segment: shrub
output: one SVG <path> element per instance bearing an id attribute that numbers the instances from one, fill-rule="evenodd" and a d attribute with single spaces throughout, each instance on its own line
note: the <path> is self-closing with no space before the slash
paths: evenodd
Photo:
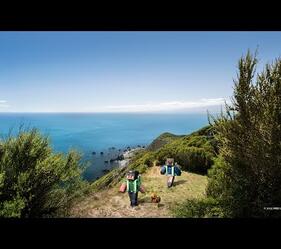
<path id="1" fill-rule="evenodd" d="M 214 118 L 214 127 L 216 131 L 216 138 L 219 142 L 220 146 L 220 159 L 218 159 L 209 174 L 210 178 L 207 189 L 208 196 L 218 200 L 225 212 L 232 217 L 261 217 L 276 216 L 280 217 L 281 213 L 277 211 L 268 211 L 264 207 L 281 207 L 281 201 L 281 120 L 281 59 L 277 59 L 274 63 L 266 65 L 264 70 L 260 73 L 256 75 L 255 73 L 257 62 L 256 56 L 251 55 L 249 51 L 246 56 L 241 58 L 238 65 L 239 69 L 238 78 L 235 82 L 234 91 L 234 95 L 231 106 L 226 104 L 226 113 L 217 118 Z"/>
<path id="2" fill-rule="evenodd" d="M 208 169 L 210 168 L 213 163 L 213 155 L 204 149 L 203 148 L 191 147 L 187 147 L 185 148 L 181 148 L 178 152 L 175 157 L 175 160 L 181 165 L 183 170 L 185 170 L 197 173 L 206 174 Z"/>
<path id="3" fill-rule="evenodd" d="M 207 174 L 207 170 L 213 165 L 213 160 L 216 156 L 216 150 L 214 140 L 214 138 L 210 135 L 212 130 L 209 126 L 198 131 L 186 136 L 180 138 L 170 143 L 163 146 L 162 148 L 155 152 L 155 157 L 162 165 L 165 164 L 166 158 L 174 158 L 177 163 L 182 166 L 182 169 L 197 173 L 203 174 Z"/>
<path id="4" fill-rule="evenodd" d="M 152 167 L 154 162 L 155 158 L 154 154 L 147 152 L 147 154 L 145 154 L 142 158 L 143 164 L 147 165 L 148 167 Z"/>
<path id="5" fill-rule="evenodd" d="M 210 198 L 207 198 L 203 199 L 196 199 L 186 200 L 183 204 L 179 205 L 173 210 L 176 217 L 185 218 L 220 218 L 224 217 L 224 213 L 219 204 L 215 199 Z"/>
<path id="6" fill-rule="evenodd" d="M 80 154 L 74 151 L 70 151 L 67 155 L 53 152 L 49 144 L 48 138 L 41 135 L 35 128 L 30 131 L 20 131 L 16 137 L 10 136 L 0 141 L 0 217 L 38 217 L 63 216 L 67 215 L 71 204 L 75 199 L 87 191 L 88 184 L 82 180 L 81 175 L 83 166 Z"/>

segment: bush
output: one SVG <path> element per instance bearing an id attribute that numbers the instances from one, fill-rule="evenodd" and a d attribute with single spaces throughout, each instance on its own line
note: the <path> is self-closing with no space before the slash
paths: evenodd
<path id="1" fill-rule="evenodd" d="M 145 154 L 142 158 L 143 164 L 147 165 L 148 167 L 152 167 L 154 162 L 155 158 L 154 154 L 150 153 Z"/>
<path id="2" fill-rule="evenodd" d="M 216 144 L 213 137 L 212 133 L 212 129 L 208 126 L 198 131 L 186 136 L 178 138 L 178 139 L 170 143 L 163 146 L 162 148 L 155 152 L 155 157 L 162 165 L 165 164 L 166 158 L 174 158 L 177 163 L 182 166 L 182 169 L 193 172 L 203 174 L 207 174 L 207 170 L 213 165 L 213 161 L 216 156 Z"/>
<path id="3" fill-rule="evenodd" d="M 226 113 L 221 115 L 219 118 L 214 118 L 214 127 L 216 131 L 216 138 L 219 142 L 220 146 L 220 158 L 216 162 L 209 174 L 210 178 L 207 189 L 208 196 L 216 199 L 227 214 L 231 217 L 280 217 L 281 213 L 277 211 L 268 211 L 264 207 L 281 207 L 281 201 L 281 106 L 281 59 L 276 60 L 274 63 L 266 65 L 264 70 L 257 75 L 255 73 L 257 61 L 256 56 L 251 55 L 249 52 L 246 56 L 241 58 L 238 65 L 239 69 L 238 78 L 235 82 L 234 95 L 231 106 L 226 105 Z"/>
<path id="4" fill-rule="evenodd" d="M 175 160 L 181 165 L 183 170 L 186 170 L 192 172 L 204 174 L 207 174 L 207 170 L 210 168 L 213 163 L 213 154 L 209 153 L 209 152 L 202 148 L 192 147 L 188 147 L 184 148 L 181 148 L 175 156 Z"/>
<path id="5" fill-rule="evenodd" d="M 66 155 L 53 153 L 47 137 L 41 136 L 38 130 L 34 129 L 30 131 L 20 131 L 16 137 L 9 136 L 8 138 L 1 140 L 0 145 L 0 217 L 37 217 L 66 216 L 73 201 L 88 190 L 88 183 L 82 180 L 81 175 L 83 166 L 81 162 L 81 157 L 76 151 L 71 151 Z"/>
<path id="6" fill-rule="evenodd" d="M 182 204 L 177 207 L 173 210 L 176 217 L 185 218 L 220 218 L 224 217 L 224 213 L 219 204 L 215 199 L 210 198 L 207 198 L 203 199 L 199 199 L 201 200 L 195 199 L 187 200 Z"/>
<path id="7" fill-rule="evenodd" d="M 139 171 L 140 175 L 141 174 L 145 173 L 147 169 L 147 165 L 143 164 L 139 165 L 139 166 L 137 170 Z"/>

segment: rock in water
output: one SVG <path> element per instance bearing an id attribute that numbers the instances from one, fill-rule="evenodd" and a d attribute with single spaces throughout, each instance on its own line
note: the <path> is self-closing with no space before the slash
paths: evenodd
<path id="1" fill-rule="evenodd" d="M 124 160 L 124 155 L 122 154 L 120 155 L 118 155 L 117 160 Z"/>

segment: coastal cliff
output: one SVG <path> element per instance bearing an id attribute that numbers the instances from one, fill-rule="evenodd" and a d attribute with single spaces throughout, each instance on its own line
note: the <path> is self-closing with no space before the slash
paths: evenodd
<path id="1" fill-rule="evenodd" d="M 140 173 L 143 173 L 150 167 L 164 164 L 167 157 L 173 157 L 180 167 L 184 170 L 205 175 L 212 165 L 216 156 L 217 146 L 214 140 L 212 126 L 207 126 L 189 135 L 176 135 L 169 133 L 163 133 L 158 137 L 145 149 L 135 151 L 130 163 L 125 167 L 118 168 L 114 169 L 99 179 L 92 183 L 93 189 L 101 189 L 111 187 L 120 181 L 124 177 L 126 172 L 131 169 L 140 171 Z"/>
<path id="2" fill-rule="evenodd" d="M 207 181 L 206 170 L 211 167 L 216 149 L 213 140 L 212 128 L 208 126 L 190 134 L 186 135 L 176 135 L 169 133 L 163 133 L 158 137 L 145 149 L 132 151 L 130 161 L 127 166 L 114 169 L 99 179 L 92 183 L 92 188 L 93 194 L 82 201 L 73 206 L 71 217 L 173 217 L 173 209 L 187 199 L 204 197 Z M 125 175 L 128 170 L 137 170 L 141 173 L 144 184 L 147 190 L 145 194 L 140 196 L 140 206 L 137 212 L 128 208 L 128 199 L 127 195 L 118 193 L 120 182 L 124 179 Z M 173 156 L 183 171 L 182 175 L 176 180 L 174 189 L 166 190 L 166 177 L 159 174 L 161 164 L 166 158 Z M 157 205 L 150 203 L 150 193 L 157 192 L 162 198 L 161 204 Z"/>

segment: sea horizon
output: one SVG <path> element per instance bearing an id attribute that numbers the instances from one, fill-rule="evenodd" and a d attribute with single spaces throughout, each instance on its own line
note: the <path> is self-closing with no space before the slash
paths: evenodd
<path id="1" fill-rule="evenodd" d="M 36 128 L 44 135 L 49 137 L 51 145 L 55 152 L 60 152 L 67 153 L 71 148 L 81 152 L 84 160 L 88 161 L 90 165 L 84 175 L 87 180 L 93 180 L 103 175 L 105 169 L 111 169 L 118 166 L 118 163 L 104 163 L 117 156 L 122 151 L 128 147 L 148 146 L 155 138 L 165 132 L 169 132 L 178 135 L 185 135 L 199 129 L 208 124 L 208 118 L 207 114 L 197 113 L 130 113 L 86 113 L 82 112 L 46 113 L 47 112 L 36 113 L 32 112 L 24 113 L 1 112 L 0 115 L 0 133 L 1 137 L 7 135 L 10 131 L 12 135 L 17 133 L 20 127 L 29 129 Z M 113 146 L 116 150 L 110 150 Z M 99 154 L 103 151 L 103 155 Z"/>
<path id="2" fill-rule="evenodd" d="M 65 111 L 59 112 L 52 111 L 48 112 L 35 112 L 31 111 L 25 112 L 15 112 L 11 111 L 7 112 L 0 112 L 0 114 L 149 114 L 153 115 L 162 114 L 167 114 L 171 115 L 176 114 L 183 114 L 181 115 L 190 114 L 206 114 L 207 116 L 208 110 L 200 112 L 191 112 L 193 111 L 187 112 L 175 112 L 177 111 L 171 112 L 93 112 L 85 112 L 81 111 L 73 112 L 69 112 Z M 217 112 L 212 112 L 212 114 L 219 114 L 218 110 Z"/>

